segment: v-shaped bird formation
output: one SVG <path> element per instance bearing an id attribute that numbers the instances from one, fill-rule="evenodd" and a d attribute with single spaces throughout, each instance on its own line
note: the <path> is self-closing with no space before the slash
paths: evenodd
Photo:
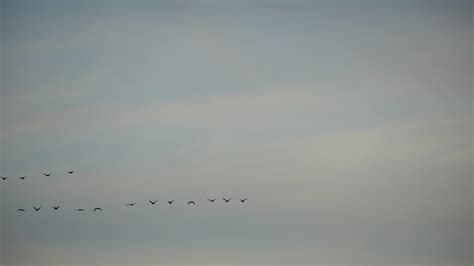
<path id="1" fill-rule="evenodd" d="M 197 200 L 188 200 L 184 202 L 187 206 L 194 206 L 197 204 Z M 161 205 L 158 200 L 154 199 L 149 199 L 148 201 L 149 205 L 157 205 L 155 206 Z M 103 207 L 93 207 L 90 211 L 94 213 L 98 213 L 103 211 Z M 41 206 L 36 206 L 31 207 L 34 212 L 39 212 L 44 208 Z M 135 202 L 129 202 L 124 204 L 127 207 L 134 207 L 138 204 Z M 6 183 L 9 178 L 8 176 L 0 176 L 1 183 Z M 166 200 L 165 204 L 170 206 L 174 205 L 175 201 L 174 199 L 172 200 Z M 51 207 L 55 211 L 59 211 L 63 207 L 60 205 L 55 205 Z M 87 212 L 87 210 L 83 208 L 75 208 L 73 212 Z M 231 197 L 223 197 L 222 200 L 226 203 L 230 203 L 232 199 Z M 207 198 L 208 203 L 215 203 L 218 198 Z M 49 177 L 54 174 L 51 172 L 43 172 L 42 175 L 46 177 Z M 29 210 L 26 208 L 18 208 L 15 212 L 26 212 Z M 241 204 L 246 203 L 249 198 L 239 198 Z M 68 170 L 66 173 L 69 175 L 75 174 L 75 170 Z M 23 175 L 18 177 L 19 180 L 26 180 L 28 177 Z"/>

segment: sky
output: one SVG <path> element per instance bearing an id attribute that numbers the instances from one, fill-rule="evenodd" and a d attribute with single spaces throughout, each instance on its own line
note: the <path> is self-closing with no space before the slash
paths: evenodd
<path id="1" fill-rule="evenodd" d="M 10 178 L 0 182 L 0 265 L 210 265 L 286 265 L 305 264 L 374 265 L 417 264 L 473 265 L 472 95 L 473 1 L 124 1 L 3 1 L 1 5 L 0 175 Z M 96 206 L 104 209 L 100 214 L 90 212 Z M 40 212 L 33 212 L 32 206 L 43 206 Z M 188 200 L 195 200 L 196 206 L 186 206 Z M 156 206 L 149 205 L 148 200 L 159 200 Z M 87 209 L 83 214 L 72 211 L 78 208 Z M 17 208 L 26 208 L 26 213 L 16 213 Z M 172 199 L 177 200 L 171 207 L 165 202 Z M 213 205 L 206 198 L 219 198 Z M 237 199 L 249 197 L 244 205 Z M 55 212 L 52 205 L 64 206 Z M 226 204 L 221 197 L 233 198 Z M 124 206 L 135 201 L 136 207 Z"/>

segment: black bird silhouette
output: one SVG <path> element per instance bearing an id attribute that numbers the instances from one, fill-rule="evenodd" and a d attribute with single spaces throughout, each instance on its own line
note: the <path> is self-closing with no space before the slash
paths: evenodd
<path id="1" fill-rule="evenodd" d="M 20 176 L 19 178 L 22 180 L 26 179 L 26 176 Z"/>
<path id="2" fill-rule="evenodd" d="M 249 198 L 244 198 L 246 199 L 241 199 L 239 200 L 243 203 Z"/>
<path id="3" fill-rule="evenodd" d="M 75 171 L 71 170 L 67 172 L 70 174 L 73 174 L 74 172 Z"/>
<path id="4" fill-rule="evenodd" d="M 84 212 L 85 210 L 81 208 L 77 209 L 74 211 L 80 212 Z"/>
<path id="5" fill-rule="evenodd" d="M 213 198 L 215 199 L 208 199 L 210 198 L 206 199 L 210 202 L 213 202 L 217 199 Z"/>
<path id="6" fill-rule="evenodd" d="M 25 212 L 25 209 L 19 208 L 21 209 L 17 209 L 17 212 L 22 211 L 20 212 Z"/>
<path id="7" fill-rule="evenodd" d="M 157 200 L 154 201 L 150 200 L 148 201 L 153 205 L 155 205 L 157 202 Z"/>
<path id="8" fill-rule="evenodd" d="M 3 180 L 5 180 L 9 177 L 3 176 L 1 176 L 2 181 Z"/>
<path id="9" fill-rule="evenodd" d="M 195 202 L 193 201 L 188 201 L 187 205 L 189 206 L 191 204 L 195 205 Z"/>
<path id="10" fill-rule="evenodd" d="M 62 207 L 60 206 L 53 206 L 54 211 L 55 210 L 57 210 Z"/>
<path id="11" fill-rule="evenodd" d="M 50 173 L 43 173 L 44 176 L 48 176 L 48 177 L 52 174 Z"/>
<path id="12" fill-rule="evenodd" d="M 135 203 L 128 203 L 130 204 L 126 204 L 126 206 L 133 206 L 137 204 Z"/>
<path id="13" fill-rule="evenodd" d="M 41 206 L 37 207 L 33 207 L 33 208 L 35 211 L 39 211 L 41 208 Z"/>
<path id="14" fill-rule="evenodd" d="M 227 199 L 225 198 L 222 199 L 226 202 L 229 202 L 232 198 Z"/>
<path id="15" fill-rule="evenodd" d="M 96 209 L 95 207 L 93 211 L 95 212 L 98 211 L 102 211 L 102 208 L 96 207 Z"/>
<path id="16" fill-rule="evenodd" d="M 168 204 L 173 204 L 174 200 L 170 200 L 172 201 L 168 201 Z"/>

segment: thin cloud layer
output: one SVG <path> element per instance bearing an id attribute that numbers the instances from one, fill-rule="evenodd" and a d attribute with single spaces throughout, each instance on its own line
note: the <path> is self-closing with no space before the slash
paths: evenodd
<path id="1" fill-rule="evenodd" d="M 13 177 L 1 185 L 2 262 L 7 265 L 98 264 L 227 265 L 250 264 L 429 264 L 472 265 L 472 56 L 472 5 L 471 1 L 399 3 L 393 1 L 349 3 L 118 3 L 61 2 L 43 1 L 2 4 L 2 70 L 1 175 Z M 104 209 L 100 214 L 91 212 L 96 206 Z M 32 206 L 42 206 L 41 212 L 32 212 Z M 16 179 L 22 174 L 28 177 L 23 183 Z M 185 205 L 190 200 L 197 201 L 195 206 Z M 249 197 L 244 205 L 237 199 Z M 72 211 L 79 208 L 87 210 L 83 213 Z M 228 204 L 220 198 L 233 198 Z M 26 213 L 14 212 L 25 207 Z M 56 212 L 51 207 L 64 206 Z M 207 198 L 218 198 L 213 204 Z M 173 206 L 165 201 L 175 199 Z M 147 200 L 158 200 L 155 206 Z M 124 206 L 135 201 L 135 207 Z"/>

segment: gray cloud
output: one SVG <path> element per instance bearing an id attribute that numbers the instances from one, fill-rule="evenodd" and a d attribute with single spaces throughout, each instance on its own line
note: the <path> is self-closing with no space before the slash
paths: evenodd
<path id="1" fill-rule="evenodd" d="M 1 174 L 14 177 L 6 183 L 1 183 L 2 260 L 8 265 L 95 264 L 101 265 L 120 264 L 287 264 L 472 264 L 472 59 L 468 56 L 472 49 L 472 3 L 459 1 L 415 4 L 393 2 L 350 4 L 301 3 L 297 4 L 144 4 L 62 4 L 50 2 L 3 5 L 3 73 L 1 129 Z M 36 204 L 44 206 L 43 212 L 16 215 L 16 207 L 30 208 Z M 74 208 L 90 209 L 97 206 L 105 208 L 101 215 L 73 213 Z M 207 204 L 206 197 L 233 197 L 232 203 Z M 58 204 L 65 206 L 59 214 L 49 207 Z M 27 174 L 28 182 L 21 183 L 13 178 Z M 130 200 L 138 203 L 137 208 L 124 208 Z M 250 197 L 245 206 L 236 201 L 240 197 Z M 193 209 L 184 204 L 191 199 L 198 203 Z M 146 203 L 148 199 L 159 200 L 155 208 Z M 41 176 L 42 171 L 53 171 L 52 177 Z M 173 208 L 163 202 L 176 198 Z M 77 171 L 73 176 L 65 174 L 70 168 Z"/>

